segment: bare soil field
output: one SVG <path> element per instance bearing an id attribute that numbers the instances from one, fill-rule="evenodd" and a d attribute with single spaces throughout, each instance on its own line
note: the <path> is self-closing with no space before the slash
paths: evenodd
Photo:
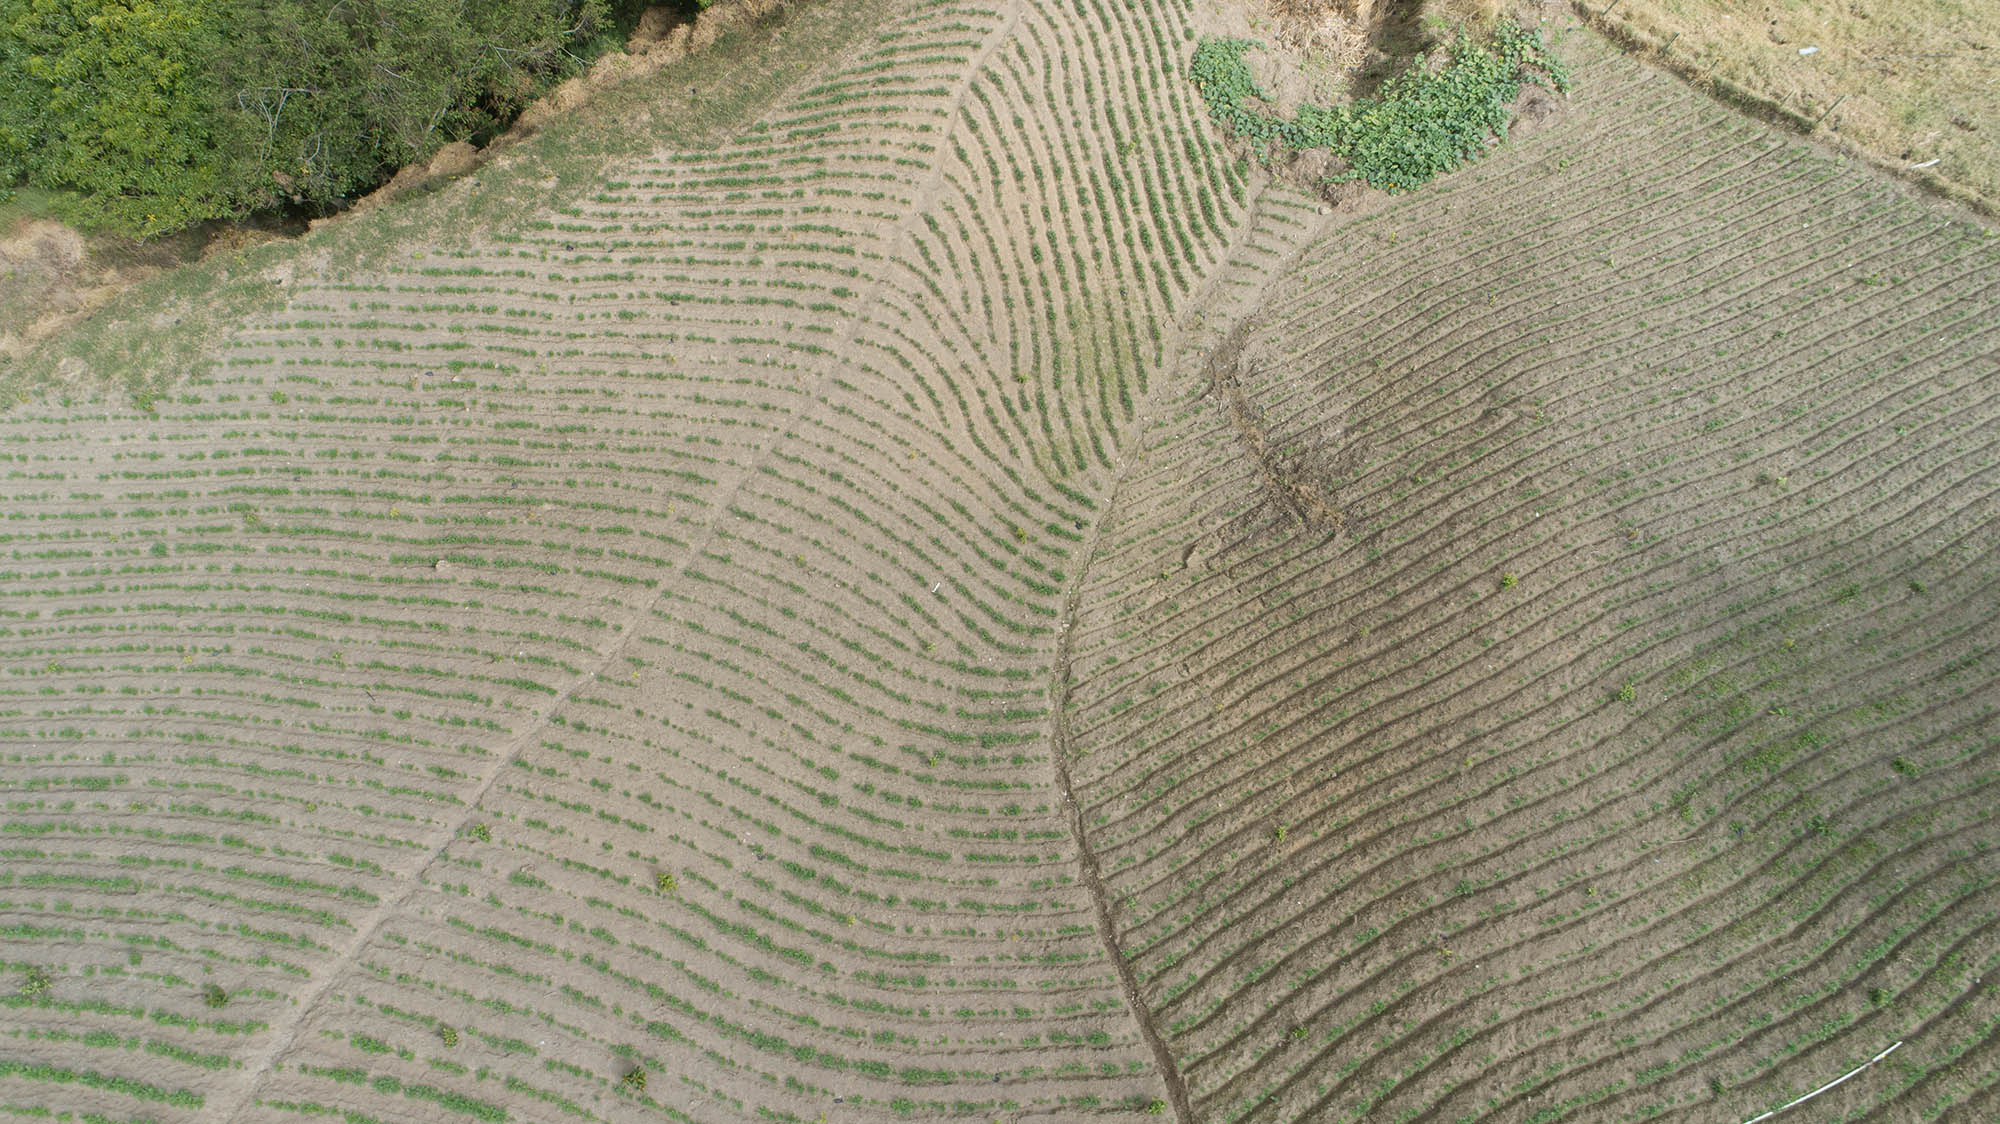
<path id="1" fill-rule="evenodd" d="M 1996 691 L 1979 669 L 1994 646 L 1995 269 L 1991 240 L 1613 55 L 1578 44 L 1577 92 L 1563 119 L 1427 193 L 1341 226 L 1280 271 L 1125 482 L 1091 558 L 1070 658 L 1078 677 L 1067 696 L 1083 813 L 1126 949 L 1203 1120 L 1749 1119 L 1903 1042 L 1890 1062 L 1812 1104 L 1810 1119 L 1928 1119 L 1945 1105 L 1992 1102 L 1991 971 L 1999 965 L 1993 876 Z"/>
<path id="2" fill-rule="evenodd" d="M 1956 0 L 1909 0 L 1897 3 L 1868 3 L 1857 0 L 1788 0 L 1782 3 L 1741 4 L 1706 0 L 1620 0 L 1618 4 L 1583 3 L 1579 11 L 1604 14 L 1606 25 L 1624 41 L 1714 90 L 1768 104 L 1773 111 L 1804 124 L 1820 123 L 1815 133 L 1952 195 L 1978 202 L 1990 216 L 2000 207 L 2000 6 Z"/>
<path id="3" fill-rule="evenodd" d="M 66 357 L 141 389 L 138 398 L 29 379 L 0 427 L 0 1118 L 123 1122 L 1393 1120 L 1748 1120 L 1902 1045 L 1792 1119 L 1991 1119 L 1996 1102 L 1995 680 L 2000 247 L 1959 212 L 1732 112 L 1581 30 L 1563 42 L 1577 85 L 1480 162 L 1417 193 L 1336 209 L 1235 157 L 1184 77 L 1198 15 L 1185 4 L 880 2 L 780 13 L 743 41 L 796 68 L 720 77 L 676 62 L 634 88 L 694 125 L 546 130 L 454 186 L 134 294 Z"/>

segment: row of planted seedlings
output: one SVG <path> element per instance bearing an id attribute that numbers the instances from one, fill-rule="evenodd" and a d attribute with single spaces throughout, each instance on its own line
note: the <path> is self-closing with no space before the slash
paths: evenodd
<path id="1" fill-rule="evenodd" d="M 329 665 L 336 672 L 347 670 L 354 666 L 374 674 L 387 676 L 393 679 L 402 678 L 413 678 L 419 681 L 436 680 L 442 671 L 435 665 L 419 667 L 402 666 L 395 664 L 385 664 L 378 660 L 370 660 L 360 663 L 345 663 L 341 652 L 337 650 L 331 653 L 322 652 L 308 657 L 292 655 L 289 662 L 295 665 L 308 662 L 319 665 Z M 329 577 L 339 581 L 348 571 L 362 571 L 355 576 L 368 581 L 365 570 L 370 562 L 379 562 L 380 558 L 370 558 L 366 552 L 340 551 L 341 561 L 330 567 L 322 566 L 311 566 L 304 568 L 303 578 L 318 578 L 322 586 Z M 288 644 L 304 643 L 309 649 L 325 645 L 328 637 L 307 632 L 301 629 L 291 629 L 284 634 L 282 642 Z M 368 610 L 363 609 L 350 615 L 345 613 L 330 614 L 326 613 L 308 614 L 309 620 L 324 621 L 330 618 L 340 621 L 351 621 L 364 627 L 369 627 Z M 378 593 L 337 593 L 335 598 L 364 602 L 383 602 L 396 600 L 395 596 L 385 597 Z M 296 688 L 309 690 L 316 686 L 326 686 L 324 681 L 315 683 L 293 672 L 286 677 L 289 684 Z M 323 509 L 306 509 L 284 512 L 288 516 L 304 515 L 325 519 L 332 513 Z M 387 497 L 392 519 L 397 513 L 398 501 L 409 503 L 409 497 L 399 497 L 392 493 Z M 288 564 L 283 566 L 273 566 L 269 572 L 274 575 L 296 573 L 300 570 Z M 443 560 L 431 560 L 426 553 L 427 564 L 422 568 L 428 571 L 436 571 L 445 568 L 439 563 Z M 307 548 L 286 546 L 271 553 L 302 554 Z M 257 651 L 253 649 L 250 654 L 264 657 L 268 659 L 277 658 L 285 654 L 268 651 Z M 449 599 L 430 598 L 432 602 L 444 607 L 454 607 L 454 603 Z M 331 403 L 336 407 L 350 407 L 355 404 L 350 400 Z M 243 567 L 239 564 L 232 573 L 242 582 Z M 385 419 L 375 418 L 361 418 L 362 423 L 378 423 Z M 531 590 L 523 589 L 523 593 L 546 594 L 552 590 Z M 310 782 L 325 779 L 308 774 L 301 778 Z M 302 474 L 290 471 L 286 477 L 296 481 Z M 391 536 L 365 535 L 361 538 L 372 540 Z M 329 494 L 341 494 L 345 498 L 343 489 L 329 489 Z M 298 880 L 294 879 L 286 884 L 296 890 Z M 224 532 L 237 529 L 232 525 L 220 528 Z M 520 545 L 517 543 L 500 543 L 492 545 L 503 546 Z M 195 669 L 199 671 L 216 670 L 206 666 Z M 517 447 L 522 443 L 518 440 L 507 442 Z M 266 592 L 270 590 L 268 584 L 258 587 Z M 298 591 L 281 589 L 277 592 L 294 593 Z M 233 742 L 237 739 L 213 739 L 219 741 Z M 373 691 L 365 692 L 371 699 L 375 698 Z M 283 532 L 291 529 L 280 527 L 276 531 Z M 195 892 L 190 888 L 184 888 L 181 892 Z M 267 529 L 252 526 L 253 531 Z M 363 807 L 364 814 L 374 814 Z M 508 466 L 516 468 L 521 467 L 518 463 Z M 324 534 L 319 534 L 320 541 L 324 541 Z M 450 676 L 452 672 L 444 671 L 443 675 Z M 214 791 L 216 787 L 211 785 L 207 790 Z M 231 767 L 235 766 L 233 760 L 227 763 Z M 266 797 L 270 794 L 259 793 L 260 797 Z M 355 537 L 350 535 L 348 541 L 354 541 Z M 583 624 L 590 622 L 579 617 Z M 407 743 L 412 739 L 398 739 Z M 264 878 L 259 881 L 269 882 L 269 878 Z M 436 648 L 435 644 L 422 646 Z M 392 565 L 399 560 L 390 559 Z M 355 756 L 362 757 L 368 756 L 363 753 Z M 208 663 L 218 662 L 211 658 Z M 403 768 L 410 767 L 406 761 Z M 286 434 L 295 438 L 297 434 Z M 545 617 L 551 615 L 543 611 Z M 475 633 L 479 629 L 469 629 Z M 494 660 L 500 659 L 496 653 Z M 172 670 L 185 670 L 180 667 Z M 546 603 L 546 596 L 541 599 Z M 378 489 L 375 494 L 381 495 Z M 559 658 L 556 663 L 561 664 Z"/>

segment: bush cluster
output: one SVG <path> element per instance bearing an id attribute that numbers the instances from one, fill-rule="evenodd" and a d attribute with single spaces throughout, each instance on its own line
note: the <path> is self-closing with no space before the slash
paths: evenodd
<path id="1" fill-rule="evenodd" d="M 376 186 L 401 166 L 427 159 L 447 142 L 484 136 L 502 126 L 550 82 L 573 71 L 610 42 L 619 17 L 638 6 L 631 0 L 342 0 L 0 0 L 0 192 L 21 184 L 82 194 L 88 213 L 109 229 L 145 237 L 290 201 L 324 208 Z"/>
<path id="2" fill-rule="evenodd" d="M 1346 161 L 1349 168 L 1334 181 L 1359 179 L 1393 192 L 1412 189 L 1477 157 L 1490 134 L 1505 138 L 1511 105 L 1525 81 L 1564 91 L 1570 86 L 1565 68 L 1549 51 L 1540 33 L 1503 20 L 1489 39 L 1478 42 L 1460 31 L 1440 66 L 1421 54 L 1375 96 L 1335 107 L 1304 106 L 1288 121 L 1255 105 L 1270 99 L 1258 86 L 1242 54 L 1259 45 L 1245 39 L 1211 38 L 1198 43 L 1189 74 L 1214 118 L 1228 132 L 1271 150 L 1329 149 Z"/>

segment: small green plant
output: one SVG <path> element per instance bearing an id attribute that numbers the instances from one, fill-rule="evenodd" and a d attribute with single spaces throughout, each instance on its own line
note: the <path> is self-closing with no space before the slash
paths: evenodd
<path id="1" fill-rule="evenodd" d="M 1500 587 L 1504 590 L 1513 588 L 1519 583 L 1516 574 L 1510 573 L 1503 573 L 1500 580 Z"/>
<path id="2" fill-rule="evenodd" d="M 1637 692 L 1635 683 L 1627 681 L 1616 694 L 1617 702 L 1632 703 L 1636 701 Z"/>
<path id="3" fill-rule="evenodd" d="M 204 1004 L 211 1009 L 221 1009 L 229 1003 L 229 993 L 217 983 L 209 983 L 203 987 L 201 994 Z"/>
<path id="4" fill-rule="evenodd" d="M 1725 1088 L 1724 1083 L 1720 1077 L 1710 1077 L 1707 1083 L 1710 1093 L 1715 1096 L 1721 1096 Z"/>
<path id="5" fill-rule="evenodd" d="M 1503 19 L 1487 41 L 1476 41 L 1461 32 L 1446 51 L 1447 61 L 1440 67 L 1421 54 L 1374 97 L 1335 107 L 1302 106 L 1290 121 L 1251 105 L 1272 100 L 1257 84 L 1242 54 L 1258 44 L 1239 38 L 1208 38 L 1197 44 L 1188 75 L 1203 97 L 1211 115 L 1227 132 L 1263 146 L 1292 150 L 1329 149 L 1346 161 L 1350 170 L 1333 181 L 1361 180 L 1391 191 L 1407 191 L 1480 156 L 1490 135 L 1505 138 L 1511 104 L 1526 81 L 1564 92 L 1570 87 L 1566 69 L 1548 50 L 1540 32 Z"/>
<path id="6" fill-rule="evenodd" d="M 1159 1098 L 1155 1098 L 1147 1104 L 1145 1111 L 1149 1115 L 1163 1115 L 1166 1111 L 1167 1106 L 1165 1101 Z"/>
<path id="7" fill-rule="evenodd" d="M 1878 986 L 1870 988 L 1867 994 L 1870 1004 L 1877 1007 L 1884 1006 L 1888 1001 L 1890 996 L 1886 989 Z"/>
<path id="8" fill-rule="evenodd" d="M 1900 775 L 1913 778 L 1920 775 L 1922 771 L 1921 767 L 1909 759 L 1899 755 L 1891 760 L 1891 768 Z"/>
<path id="9" fill-rule="evenodd" d="M 1920 595 L 1926 592 L 1926 587 L 1919 581 L 1915 579 L 1911 579 L 1906 583 L 1911 593 Z"/>
<path id="10" fill-rule="evenodd" d="M 661 871 L 656 874 L 656 885 L 659 891 L 670 894 L 675 893 L 678 887 L 677 879 L 671 872 Z"/>
<path id="11" fill-rule="evenodd" d="M 1288 1033 L 1290 1038 L 1295 1041 L 1302 1041 L 1308 1036 L 1308 1029 L 1303 1025 L 1293 1025 Z"/>
<path id="12" fill-rule="evenodd" d="M 491 832 L 488 825 L 482 823 L 472 825 L 468 831 L 469 836 L 475 840 L 483 843 L 491 841 Z"/>
<path id="13" fill-rule="evenodd" d="M 437 1029 L 437 1035 L 444 1047 L 449 1048 L 455 1048 L 458 1043 L 459 1037 L 457 1030 L 453 1027 L 448 1025 L 440 1025 Z"/>
<path id="14" fill-rule="evenodd" d="M 26 972 L 20 992 L 24 996 L 38 996 L 46 993 L 52 988 L 52 980 L 47 971 L 39 967 L 30 967 Z"/>
<path id="15" fill-rule="evenodd" d="M 1287 838 L 1289 826 L 1281 823 L 1273 829 L 1272 836 L 1274 842 L 1282 842 Z"/>
<path id="16" fill-rule="evenodd" d="M 644 1093 L 647 1083 L 647 1072 L 643 1066 L 637 1066 L 625 1072 L 620 1083 L 626 1088 L 636 1093 Z"/>

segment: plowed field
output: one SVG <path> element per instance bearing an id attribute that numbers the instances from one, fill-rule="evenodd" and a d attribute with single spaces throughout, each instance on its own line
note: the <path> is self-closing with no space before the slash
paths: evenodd
<path id="1" fill-rule="evenodd" d="M 2000 1114 L 1996 873 L 2000 247 L 1961 215 L 1715 105 L 1581 32 L 1563 42 L 1576 84 L 1484 160 L 1417 193 L 1332 211 L 1226 152 L 1185 78 L 1187 5 L 904 3 L 724 141 L 609 162 L 589 192 L 425 239 L 389 214 L 374 252 L 351 264 L 307 237 L 268 275 L 278 303 L 235 323 L 154 407 L 38 396 L 0 417 L 0 783 L 5 788 L 0 1118 L 130 1121 L 1303 1120 L 1739 1120 L 1779 1106 L 1903 1043 L 1893 1055 L 1782 1119 L 1986 1120 Z"/>

